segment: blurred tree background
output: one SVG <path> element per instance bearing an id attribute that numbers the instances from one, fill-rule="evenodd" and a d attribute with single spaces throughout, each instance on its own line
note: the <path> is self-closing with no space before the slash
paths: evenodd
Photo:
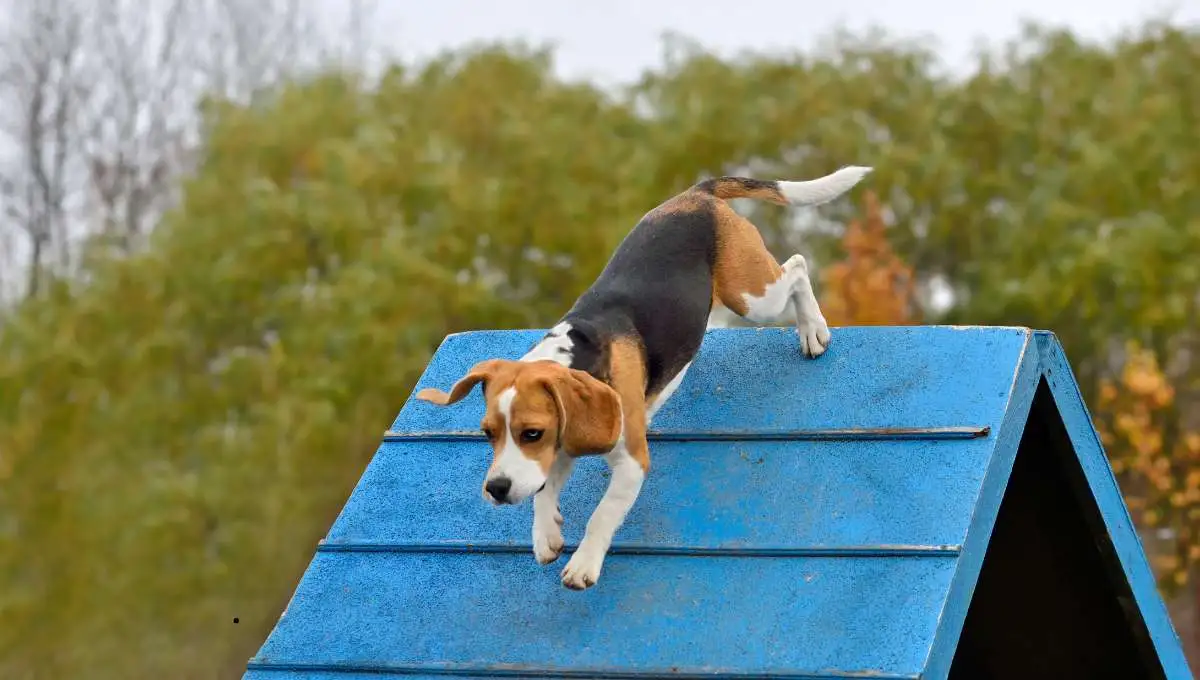
<path id="1" fill-rule="evenodd" d="M 970 76 L 951 78 L 925 47 L 880 36 L 836 35 L 818 52 L 722 59 L 680 39 L 669 40 L 663 63 L 629 88 L 614 90 L 555 77 L 552 52 L 517 44 L 476 46 L 420 63 L 394 63 L 373 77 L 346 55 L 290 71 L 304 27 L 291 21 L 268 50 L 252 39 L 285 2 L 213 28 L 233 55 L 259 44 L 255 69 L 214 67 L 191 95 L 167 80 L 101 107 L 61 80 L 94 81 L 81 39 L 110 24 L 69 12 L 70 0 L 54 0 L 55 22 L 30 23 L 56 38 L 43 53 L 21 52 L 20 108 L 21 162 L 0 170 L 0 243 L 7 244 L 0 340 L 0 678 L 233 678 L 260 644 L 429 356 L 446 333 L 475 328 L 543 327 L 555 320 L 603 267 L 611 250 L 647 209 L 707 175 L 809 178 L 855 162 L 877 168 L 862 192 L 814 212 L 742 204 L 778 256 L 809 254 L 831 324 L 959 323 L 1025 325 L 1055 330 L 1066 346 L 1196 665 L 1200 632 L 1194 622 L 1200 554 L 1200 373 L 1197 316 L 1200 288 L 1200 32 L 1157 23 L 1102 46 L 1036 27 L 979 60 Z M 195 109 L 198 126 L 180 125 L 164 102 L 176 96 Z M 189 59 L 161 49 L 154 75 Z M 164 14 L 163 26 L 205 17 Z"/>

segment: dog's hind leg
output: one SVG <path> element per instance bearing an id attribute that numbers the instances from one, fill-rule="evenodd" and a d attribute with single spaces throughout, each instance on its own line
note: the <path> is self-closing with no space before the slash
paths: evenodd
<path id="1" fill-rule="evenodd" d="M 753 323 L 771 324 L 789 317 L 796 323 L 802 350 L 806 356 L 815 357 L 823 353 L 830 343 L 830 332 L 813 291 L 806 259 L 797 253 L 780 266 L 767 249 L 757 228 L 726 205 L 717 207 L 717 253 L 714 269 L 715 297 L 723 306 Z"/>

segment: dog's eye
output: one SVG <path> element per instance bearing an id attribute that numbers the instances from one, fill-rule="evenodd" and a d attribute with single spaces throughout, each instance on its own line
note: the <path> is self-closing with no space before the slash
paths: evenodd
<path id="1" fill-rule="evenodd" d="M 489 428 L 485 427 L 481 428 L 483 433 L 487 440 L 492 441 L 496 438 L 493 430 Z"/>
<path id="2" fill-rule="evenodd" d="M 533 429 L 527 429 L 522 431 L 520 437 L 522 442 L 531 443 L 540 440 L 543 434 L 543 430 Z"/>

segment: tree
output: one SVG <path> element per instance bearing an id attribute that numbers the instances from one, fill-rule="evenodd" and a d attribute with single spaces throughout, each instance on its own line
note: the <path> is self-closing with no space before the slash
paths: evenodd
<path id="1" fill-rule="evenodd" d="M 9 19 L 25 30 L 22 34 L 7 37 L 8 52 L 0 63 L 0 83 L 7 91 L 0 95 L 11 103 L 5 120 L 0 121 L 9 131 L 10 142 L 17 148 L 16 169 L 0 173 L 0 204 L 3 223 L 8 226 L 5 270 L 19 269 L 20 259 L 16 258 L 18 236 L 25 240 L 21 244 L 27 251 L 25 290 L 32 296 L 39 292 L 44 264 L 53 258 L 68 258 L 67 174 L 69 149 L 77 141 L 73 134 L 77 110 L 75 104 L 80 84 L 78 73 L 83 63 L 83 20 L 78 13 L 68 11 L 63 0 L 52 0 L 40 4 L 22 3 L 17 7 L 24 15 Z M 0 289 L 17 287 L 9 279 Z"/>
<path id="2" fill-rule="evenodd" d="M 1165 529 L 1169 539 L 1167 552 L 1154 555 L 1157 568 L 1167 589 L 1174 590 L 1186 583 L 1195 565 L 1200 563 L 1200 428 L 1181 411 L 1176 389 L 1153 352 L 1131 341 L 1126 347 L 1124 364 L 1117 379 L 1103 379 L 1099 390 L 1097 422 L 1103 442 L 1110 452 L 1114 470 L 1125 477 L 1124 493 L 1126 501 L 1139 525 L 1151 530 Z"/>
<path id="3" fill-rule="evenodd" d="M 0 676 L 209 678 L 241 669 L 276 619 L 312 552 L 378 444 L 380 426 L 396 413 L 431 352 L 447 333 L 471 327 L 545 324 L 599 271 L 619 228 L 637 213 L 615 187 L 641 128 L 624 107 L 606 102 L 599 90 L 556 82 L 542 54 L 483 50 L 437 60 L 417 71 L 392 70 L 371 90 L 355 75 L 330 75 L 285 87 L 249 106 L 214 100 L 207 105 L 204 151 L 176 209 L 128 256 L 96 249 L 82 262 L 81 281 L 59 280 L 14 311 L 0 335 L 0 468 L 19 483 L 0 491 L 0 517 L 19 519 L 0 527 L 0 579 L 13 586 L 0 593 Z"/>
<path id="4" fill-rule="evenodd" d="M 268 87 L 346 56 L 328 50 L 333 43 L 362 44 L 361 36 L 321 30 L 314 17 L 294 0 L 177 0 L 149 5 L 131 0 L 9 0 L 11 12 L 0 33 L 0 149 L 0 263 L 0 305 L 25 295 L 38 295 L 50 274 L 76 274 L 82 250 L 97 239 L 123 253 L 137 246 L 177 198 L 178 180 L 191 169 L 199 125 L 196 106 L 202 96 L 215 94 L 244 102 Z"/>
<path id="5" fill-rule="evenodd" d="M 901 325 L 911 323 L 915 320 L 915 299 L 912 270 L 904 264 L 894 252 L 887 239 L 886 226 L 878 200 L 871 190 L 864 192 L 864 218 L 851 220 L 841 241 L 847 258 L 823 269 L 822 310 L 831 325 Z"/>

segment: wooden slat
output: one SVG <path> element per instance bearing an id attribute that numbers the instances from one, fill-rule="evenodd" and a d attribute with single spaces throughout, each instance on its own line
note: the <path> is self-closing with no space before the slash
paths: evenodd
<path id="1" fill-rule="evenodd" d="M 716 549 L 803 549 L 871 545 L 956 545 L 962 542 L 991 448 L 989 439 L 952 441 L 782 442 L 660 442 L 651 445 L 652 470 L 624 526 L 618 533 L 615 544 Z M 496 508 L 483 500 L 480 490 L 491 453 L 483 442 L 405 442 L 383 444 L 327 536 L 329 543 L 404 544 L 464 543 L 524 546 L 530 542 L 530 506 Z M 604 462 L 596 458 L 581 458 L 563 493 L 564 535 L 569 543 L 576 542 L 608 482 Z"/>
<path id="2" fill-rule="evenodd" d="M 597 589 L 579 594 L 558 585 L 560 564 L 542 567 L 526 556 L 500 555 L 357 553 L 318 553 L 283 618 L 251 666 L 288 666 L 440 673 L 449 670 L 489 676 L 497 670 L 537 677 L 568 668 L 587 673 L 660 676 L 728 672 L 774 677 L 828 677 L 831 672 L 891 677 L 914 677 L 922 666 L 956 560 L 931 558 L 790 558 L 786 559 L 611 556 Z M 805 643 L 819 634 L 820 644 Z"/>

